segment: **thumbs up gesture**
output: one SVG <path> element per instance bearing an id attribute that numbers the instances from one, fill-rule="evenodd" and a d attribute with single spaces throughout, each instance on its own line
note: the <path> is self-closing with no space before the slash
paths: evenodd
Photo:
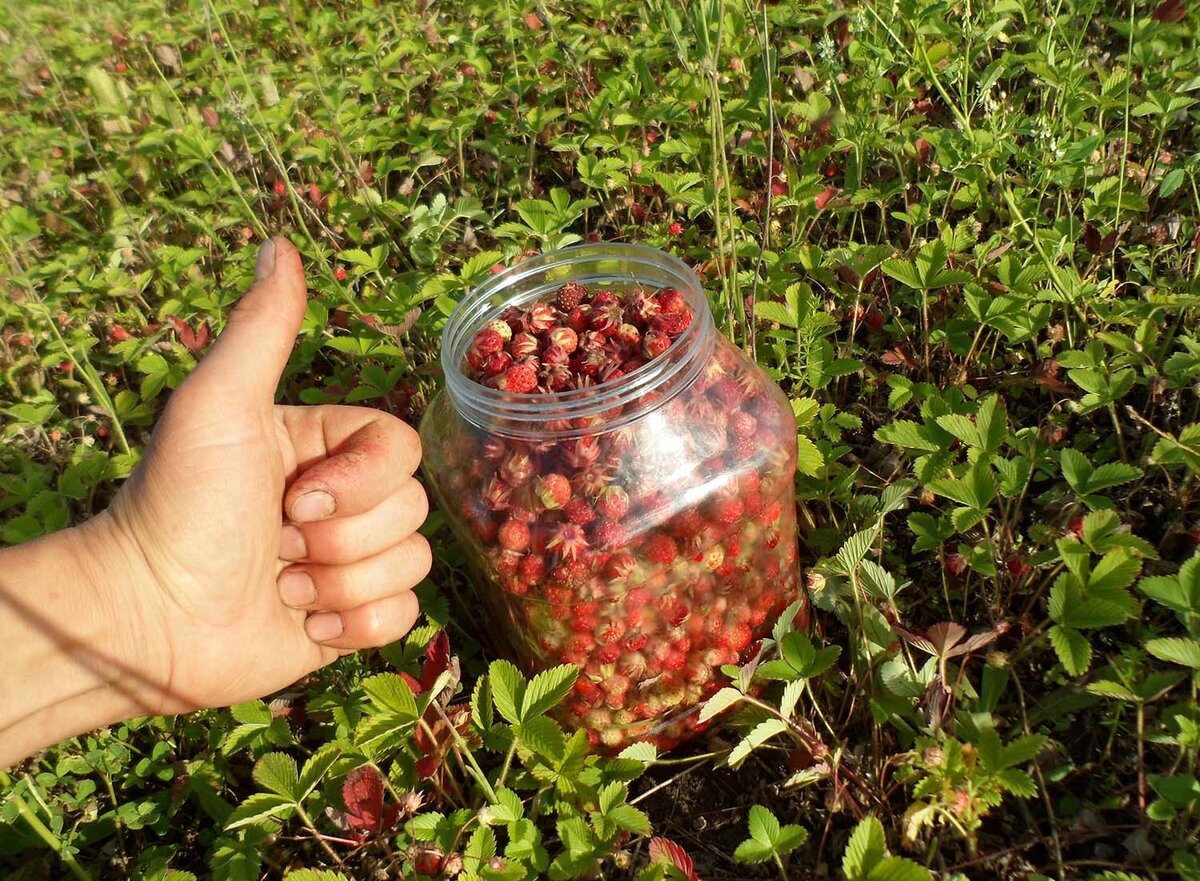
<path id="1" fill-rule="evenodd" d="M 98 524 L 119 555 L 109 600 L 128 641 L 141 644 L 127 664 L 138 670 L 131 688 L 144 712 L 167 713 L 228 704 L 265 695 L 351 651 L 387 643 L 406 634 L 419 613 L 412 589 L 428 572 L 432 553 L 418 530 L 428 511 L 425 493 L 412 476 L 421 456 L 417 433 L 396 418 L 377 410 L 338 406 L 295 407 L 274 405 L 273 396 L 305 313 L 306 285 L 299 255 L 285 238 L 274 238 L 260 248 L 255 283 L 238 304 L 211 351 L 172 396 L 141 463 Z"/>

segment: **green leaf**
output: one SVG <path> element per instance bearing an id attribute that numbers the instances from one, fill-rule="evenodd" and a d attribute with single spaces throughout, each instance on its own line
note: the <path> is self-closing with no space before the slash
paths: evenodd
<path id="1" fill-rule="evenodd" d="M 1108 463 L 1095 468 L 1092 472 L 1087 482 L 1087 493 L 1093 493 L 1129 482 L 1141 476 L 1142 470 L 1134 466 L 1121 463 Z"/>
<path id="2" fill-rule="evenodd" d="M 362 687 L 368 697 L 377 707 L 414 719 L 418 716 L 418 707 L 411 689 L 401 676 L 391 673 L 381 673 L 363 680 Z"/>
<path id="3" fill-rule="evenodd" d="M 867 877 L 871 881 L 931 881 L 932 875 L 927 869 L 910 860 L 899 857 L 890 856 L 884 858 L 874 866 Z"/>
<path id="4" fill-rule="evenodd" d="M 755 314 L 759 319 L 776 323 L 794 329 L 798 327 L 798 317 L 787 308 L 784 304 L 772 301 L 759 301 L 754 304 Z"/>
<path id="5" fill-rule="evenodd" d="M 755 804 L 750 809 L 748 819 L 749 833 L 753 839 L 771 847 L 780 831 L 780 822 L 769 809 L 761 805 Z"/>
<path id="6" fill-rule="evenodd" d="M 637 835 L 649 835 L 652 830 L 651 822 L 644 812 L 628 804 L 621 804 L 612 808 L 607 814 L 608 818 L 619 828 Z"/>
<path id="7" fill-rule="evenodd" d="M 283 753 L 273 752 L 262 757 L 255 765 L 252 776 L 256 783 L 263 788 L 296 802 L 301 800 L 302 794 L 296 762 L 292 756 Z"/>
<path id="8" fill-rule="evenodd" d="M 258 824 L 274 817 L 285 817 L 294 810 L 296 801 L 273 793 L 256 793 L 247 798 L 229 815 L 224 828 L 230 830 L 253 824 Z"/>
<path id="9" fill-rule="evenodd" d="M 727 710 L 742 698 L 742 692 L 735 688 L 727 686 L 721 689 L 706 701 L 699 715 L 699 722 L 705 722 Z"/>
<path id="10" fill-rule="evenodd" d="M 1185 637 L 1151 639 L 1144 644 L 1147 652 L 1159 659 L 1200 670 L 1200 642 L 1194 639 Z"/>
<path id="11" fill-rule="evenodd" d="M 879 820 L 873 817 L 865 817 L 855 828 L 845 850 L 842 863 L 842 871 L 848 881 L 861 881 L 869 877 L 869 873 L 886 855 L 886 845 L 883 827 Z"/>
<path id="12" fill-rule="evenodd" d="M 812 439 L 800 433 L 797 437 L 797 470 L 802 474 L 812 477 L 819 477 L 826 465 L 823 455 Z"/>
<path id="13" fill-rule="evenodd" d="M 523 696 L 520 719 L 525 720 L 543 714 L 558 704 L 570 693 L 578 675 L 578 668 L 568 665 L 562 665 L 537 674 L 530 682 Z"/>
<path id="14" fill-rule="evenodd" d="M 341 748 L 335 743 L 325 743 L 305 762 L 299 778 L 300 801 L 307 797 L 341 755 Z"/>
<path id="15" fill-rule="evenodd" d="M 488 676 L 491 687 L 492 699 L 497 711 L 511 724 L 519 724 L 521 720 L 520 709 L 523 705 L 527 683 L 523 675 L 511 662 L 504 660 L 497 660 L 490 663 Z"/>
<path id="16" fill-rule="evenodd" d="M 733 854 L 734 860 L 741 863 L 752 864 L 764 862 L 772 858 L 774 852 L 770 846 L 752 838 L 745 840 L 738 845 Z"/>
<path id="17" fill-rule="evenodd" d="M 948 443 L 932 433 L 930 428 L 909 420 L 897 420 L 878 429 L 875 436 L 879 442 L 892 444 L 906 448 L 934 452 L 943 450 Z"/>
<path id="18" fill-rule="evenodd" d="M 1082 675 L 1090 667 L 1092 652 L 1090 644 L 1086 638 L 1076 630 L 1058 625 L 1050 627 L 1049 636 L 1052 644 L 1062 664 L 1069 674 L 1075 676 Z"/>
<path id="19" fill-rule="evenodd" d="M 786 724 L 783 720 L 773 717 L 757 724 L 731 751 L 727 761 L 730 767 L 736 767 L 748 757 L 752 751 L 776 735 L 788 729 Z"/>
<path id="20" fill-rule="evenodd" d="M 491 821 L 499 823 L 515 823 L 524 817 L 524 809 L 520 797 L 514 792 L 506 787 L 497 787 L 496 792 L 497 800 L 489 809 Z"/>

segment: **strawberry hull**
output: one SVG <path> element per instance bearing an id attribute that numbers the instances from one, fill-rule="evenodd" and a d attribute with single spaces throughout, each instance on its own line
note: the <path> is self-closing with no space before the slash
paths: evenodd
<path id="1" fill-rule="evenodd" d="M 745 661 L 782 611 L 800 595 L 794 506 L 795 424 L 788 401 L 767 376 L 717 333 L 696 278 L 675 258 L 634 246 L 588 246 L 603 249 L 590 265 L 577 248 L 540 258 L 553 287 L 523 263 L 493 278 L 478 299 L 491 307 L 460 318 L 474 326 L 446 327 L 447 392 L 432 403 L 422 427 L 429 483 L 482 580 L 480 590 L 498 646 L 529 673 L 567 662 L 581 668 L 576 688 L 559 715 L 564 724 L 585 729 L 596 746 L 613 751 L 641 738 L 667 749 L 699 731 L 695 708 L 726 682 L 721 666 Z M 539 377 L 536 388 L 515 394 L 487 373 L 487 359 L 513 355 L 517 343 L 517 359 Z M 507 341 L 491 325 L 500 316 L 513 332 Z M 615 259 L 627 260 L 636 271 L 611 271 Z M 599 266 L 615 276 L 596 284 Z M 563 268 L 579 270 L 575 279 L 563 279 Z M 646 349 L 656 333 L 668 340 Z"/>

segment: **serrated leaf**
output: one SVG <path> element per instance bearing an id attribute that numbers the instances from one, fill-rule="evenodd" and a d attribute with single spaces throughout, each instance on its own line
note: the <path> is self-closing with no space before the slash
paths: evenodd
<path id="1" fill-rule="evenodd" d="M 647 815 L 642 811 L 633 806 L 626 804 L 621 804 L 612 808 L 607 814 L 608 818 L 619 828 L 636 835 L 649 835 L 652 830 L 651 823 Z"/>
<path id="2" fill-rule="evenodd" d="M 378 707 L 414 719 L 419 715 L 415 698 L 409 685 L 399 675 L 391 673 L 382 673 L 363 679 L 362 686 L 369 699 Z"/>
<path id="3" fill-rule="evenodd" d="M 1112 680 L 1099 680 L 1088 683 L 1085 687 L 1089 693 L 1104 697 L 1114 698 L 1119 700 L 1136 701 L 1138 697 L 1124 685 Z"/>
<path id="4" fill-rule="evenodd" d="M 618 758 L 626 760 L 636 761 L 648 764 L 652 764 L 658 760 L 658 751 L 655 745 L 648 741 L 640 741 L 631 744 L 623 749 L 619 754 Z"/>
<path id="5" fill-rule="evenodd" d="M 288 798 L 272 793 L 256 793 L 247 798 L 228 816 L 224 829 L 231 830 L 253 824 L 257 824 L 271 818 L 282 818 L 288 815 L 294 810 L 295 802 Z"/>
<path id="6" fill-rule="evenodd" d="M 812 477 L 816 477 L 820 475 L 825 467 L 825 463 L 823 455 L 812 439 L 800 433 L 797 437 L 797 455 L 796 468 L 802 474 Z"/>
<path id="7" fill-rule="evenodd" d="M 1049 631 L 1049 638 L 1063 666 L 1070 675 L 1076 676 L 1084 674 L 1091 665 L 1092 650 L 1090 644 L 1086 638 L 1076 630 L 1058 625 L 1053 625 Z"/>
<path id="8" fill-rule="evenodd" d="M 848 881 L 862 881 L 867 878 L 870 872 L 886 855 L 886 843 L 883 827 L 879 820 L 873 817 L 865 817 L 855 828 L 845 849 L 842 864 L 842 871 Z"/>
<path id="9" fill-rule="evenodd" d="M 295 759 L 291 756 L 283 753 L 273 752 L 262 757 L 256 764 L 252 772 L 252 777 L 259 786 L 272 792 L 296 802 L 300 800 L 302 794 L 299 782 L 299 776 Z"/>
<path id="10" fill-rule="evenodd" d="M 1087 581 L 1088 594 L 1109 594 L 1124 590 L 1132 584 L 1141 568 L 1141 561 L 1121 549 L 1105 554 L 1092 570 Z"/>
<path id="11" fill-rule="evenodd" d="M 942 451 L 946 446 L 941 439 L 931 434 L 928 427 L 909 420 L 896 420 L 876 430 L 875 438 L 882 443 L 889 443 L 909 449 L 913 449 L 934 452 Z"/>
<path id="12" fill-rule="evenodd" d="M 1145 643 L 1146 651 L 1158 659 L 1200 670 L 1200 644 L 1195 639 L 1184 637 L 1173 637 L 1151 639 Z"/>
<path id="13" fill-rule="evenodd" d="M 728 686 L 721 689 L 706 701 L 699 715 L 699 720 L 702 724 L 727 710 L 741 699 L 743 695 L 738 689 Z"/>
<path id="14" fill-rule="evenodd" d="M 514 732 L 527 747 L 553 762 L 559 761 L 563 756 L 566 746 L 566 741 L 561 729 L 556 723 L 544 716 L 536 716 L 514 727 Z"/>
<path id="15" fill-rule="evenodd" d="M 511 724 L 519 724 L 521 720 L 521 709 L 527 684 L 524 677 L 514 664 L 505 660 L 496 660 L 491 663 L 488 674 L 493 704 L 502 717 Z"/>
<path id="16" fill-rule="evenodd" d="M 778 718 L 771 718 L 757 724 L 731 751 L 727 760 L 730 767 L 736 767 L 747 758 L 754 749 L 760 746 L 771 738 L 787 729 L 787 724 Z"/>
<path id="17" fill-rule="evenodd" d="M 526 688 L 522 701 L 520 719 L 525 720 L 543 714 L 560 703 L 570 692 L 578 675 L 578 668 L 568 665 L 563 665 L 536 674 Z"/>
<path id="18" fill-rule="evenodd" d="M 524 809 L 520 797 L 514 792 L 506 787 L 499 787 L 495 790 L 497 799 L 490 808 L 490 817 L 493 822 L 504 823 L 514 823 L 522 819 L 524 815 Z"/>
<path id="19" fill-rule="evenodd" d="M 928 870 L 912 861 L 904 858 L 890 856 L 884 858 L 872 868 L 867 877 L 868 881 L 931 881 L 932 875 Z"/>
<path id="20" fill-rule="evenodd" d="M 741 863 L 752 864 L 764 862 L 772 858 L 774 852 L 770 846 L 752 838 L 745 840 L 738 845 L 733 854 L 734 860 Z"/>
<path id="21" fill-rule="evenodd" d="M 770 810 L 764 806 L 756 804 L 750 808 L 748 819 L 748 827 L 749 833 L 753 839 L 771 847 L 780 831 L 780 824 L 778 820 Z"/>
<path id="22" fill-rule="evenodd" d="M 798 326 L 798 317 L 788 310 L 784 304 L 772 301 L 759 301 L 754 304 L 755 316 L 762 320 L 777 323 L 786 327 L 794 329 Z"/>
<path id="23" fill-rule="evenodd" d="M 1087 493 L 1093 493 L 1129 482 L 1141 476 L 1142 470 L 1134 466 L 1121 463 L 1106 463 L 1095 468 L 1091 473 L 1087 481 Z"/>
<path id="24" fill-rule="evenodd" d="M 326 743 L 319 748 L 305 763 L 301 771 L 299 779 L 300 800 L 306 797 L 319 783 L 324 776 L 341 755 L 341 748 L 335 743 Z"/>

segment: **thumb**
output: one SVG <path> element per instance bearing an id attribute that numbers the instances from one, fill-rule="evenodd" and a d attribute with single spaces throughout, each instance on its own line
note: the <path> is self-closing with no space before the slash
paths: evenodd
<path id="1" fill-rule="evenodd" d="M 286 365 L 306 310 L 307 288 L 300 256 L 288 239 L 278 235 L 261 244 L 256 263 L 256 281 L 240 300 L 229 316 L 225 328 L 209 352 L 194 372 L 196 383 L 218 387 L 227 395 L 239 390 L 260 400 L 272 400 L 281 375 Z"/>

